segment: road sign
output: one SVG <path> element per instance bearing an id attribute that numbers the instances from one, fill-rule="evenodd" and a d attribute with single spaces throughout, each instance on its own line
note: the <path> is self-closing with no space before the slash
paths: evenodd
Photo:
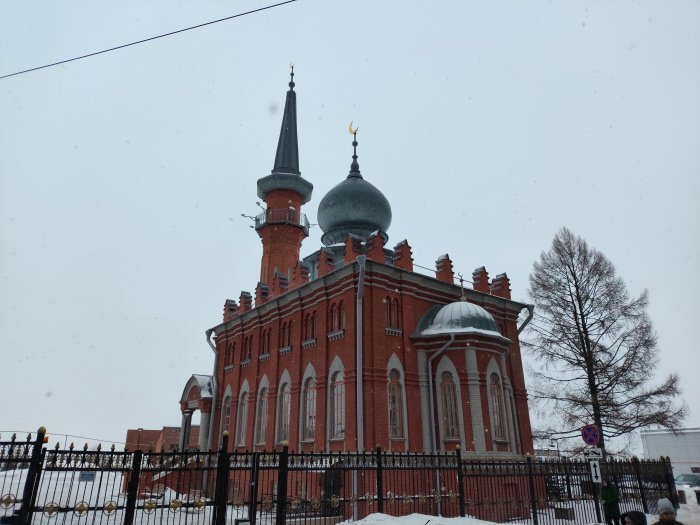
<path id="1" fill-rule="evenodd" d="M 582 438 L 586 444 L 594 446 L 598 444 L 600 436 L 599 430 L 597 426 L 592 424 L 584 426 L 581 430 L 581 434 Z"/>
<path id="2" fill-rule="evenodd" d="M 598 459 L 590 459 L 589 462 L 591 473 L 592 481 L 595 483 L 601 483 L 602 479 L 600 467 Z"/>
<path id="3" fill-rule="evenodd" d="M 591 447 L 583 450 L 583 454 L 585 458 L 590 459 L 601 459 L 602 457 L 602 450 L 599 448 L 595 447 Z"/>

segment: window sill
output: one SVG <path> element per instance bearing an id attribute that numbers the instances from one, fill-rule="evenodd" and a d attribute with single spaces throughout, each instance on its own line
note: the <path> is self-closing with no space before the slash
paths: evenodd
<path id="1" fill-rule="evenodd" d="M 247 359 L 242 361 L 241 361 L 240 365 L 241 367 L 245 367 L 250 366 L 251 362 L 252 362 L 251 359 Z"/>
<path id="2" fill-rule="evenodd" d="M 284 347 L 280 347 L 278 351 L 279 354 L 281 355 L 285 355 L 290 353 L 292 349 L 292 347 L 291 346 L 288 346 Z"/>
<path id="3" fill-rule="evenodd" d="M 503 438 L 492 438 L 493 443 L 500 445 L 509 444 L 510 442 L 511 441 Z"/>
<path id="4" fill-rule="evenodd" d="M 234 366 L 232 365 L 226 365 L 224 368 L 224 372 L 229 372 L 234 369 Z"/>
<path id="5" fill-rule="evenodd" d="M 312 444 L 315 442 L 315 438 L 311 437 L 308 437 L 301 440 L 302 445 L 303 444 Z"/>
<path id="6" fill-rule="evenodd" d="M 267 353 L 259 356 L 258 360 L 261 362 L 266 361 L 270 359 L 270 355 L 271 354 Z"/>
<path id="7" fill-rule="evenodd" d="M 308 339 L 302 342 L 302 348 L 305 349 L 311 347 L 316 346 L 317 342 L 317 340 L 314 336 L 314 338 Z"/>
<path id="8" fill-rule="evenodd" d="M 405 441 L 405 437 L 401 436 L 391 436 L 393 437 L 389 437 L 390 441 L 399 441 L 403 442 Z"/>
<path id="9" fill-rule="evenodd" d="M 390 327 L 386 327 L 384 332 L 388 335 L 393 336 L 398 336 L 402 335 L 402 330 L 399 328 Z"/>
<path id="10" fill-rule="evenodd" d="M 446 443 L 460 443 L 461 439 L 458 437 L 450 437 L 448 438 L 443 438 L 443 441 Z"/>
<path id="11" fill-rule="evenodd" d="M 329 341 L 333 341 L 338 340 L 344 337 L 345 332 L 344 329 L 340 329 L 329 333 L 327 336 Z"/>
<path id="12" fill-rule="evenodd" d="M 332 442 L 341 442 L 345 440 L 345 436 L 343 435 L 341 436 L 335 436 L 330 438 L 329 441 Z"/>

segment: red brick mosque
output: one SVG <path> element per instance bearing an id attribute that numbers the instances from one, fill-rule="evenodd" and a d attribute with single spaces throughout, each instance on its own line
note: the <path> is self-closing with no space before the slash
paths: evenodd
<path id="1" fill-rule="evenodd" d="M 406 239 L 391 246 L 388 235 L 392 214 L 389 199 L 360 173 L 355 129 L 350 172 L 317 203 L 316 218 L 321 229 L 323 246 L 302 257 L 301 248 L 310 226 L 303 209 L 311 205 L 313 184 L 301 176 L 298 153 L 296 99 L 292 72 L 272 173 L 257 179 L 257 194 L 265 209 L 255 219 L 255 229 L 262 242 L 260 279 L 253 292 L 242 291 L 237 299 L 225 300 L 223 319 L 206 332 L 216 360 L 211 375 L 191 375 L 181 398 L 180 450 L 193 442 L 192 413 L 200 410 L 199 449 L 217 448 L 228 430 L 231 450 L 272 450 L 287 445 L 294 451 L 361 451 L 379 447 L 394 451 L 446 451 L 461 446 L 463 456 L 500 457 L 533 453 L 519 334 L 532 316 L 532 306 L 512 300 L 508 277 L 503 273 L 491 279 L 483 266 L 474 270 L 472 288 L 465 288 L 456 280 L 452 262 L 446 254 L 437 259 L 433 277 L 414 271 L 411 247 Z"/>

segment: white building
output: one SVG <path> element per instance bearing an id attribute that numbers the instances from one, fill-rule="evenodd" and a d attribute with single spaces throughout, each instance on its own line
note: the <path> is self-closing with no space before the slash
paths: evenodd
<path id="1" fill-rule="evenodd" d="M 649 459 L 656 459 L 662 456 L 669 456 L 673 466 L 674 476 L 684 473 L 700 473 L 700 428 L 681 429 L 675 433 L 669 430 L 647 430 L 641 432 L 644 456 Z"/>

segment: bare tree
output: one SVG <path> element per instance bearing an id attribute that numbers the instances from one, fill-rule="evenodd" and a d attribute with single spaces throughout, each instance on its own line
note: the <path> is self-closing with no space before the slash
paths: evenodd
<path id="1" fill-rule="evenodd" d="M 535 304 L 535 316 L 530 326 L 530 336 L 524 344 L 542 367 L 535 372 L 535 384 L 530 390 L 531 396 L 543 403 L 550 412 L 561 418 L 566 428 L 559 429 L 558 435 L 570 435 L 584 425 L 593 422 L 602 431 L 599 446 L 605 450 L 605 439 L 625 435 L 637 429 L 653 426 L 677 429 L 686 417 L 687 407 L 678 400 L 680 389 L 677 373 L 671 374 L 659 385 L 651 385 L 651 375 L 658 361 L 657 338 L 646 312 L 648 297 L 646 290 L 638 298 L 630 298 L 623 280 L 617 276 L 614 266 L 603 254 L 588 246 L 584 240 L 563 227 L 555 236 L 550 250 L 542 253 L 530 276 L 530 295 Z"/>

